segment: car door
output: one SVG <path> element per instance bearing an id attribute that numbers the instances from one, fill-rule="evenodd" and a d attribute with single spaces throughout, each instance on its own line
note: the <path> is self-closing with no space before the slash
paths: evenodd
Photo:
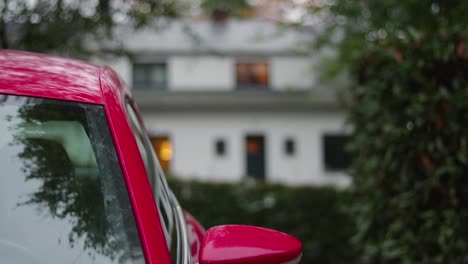
<path id="1" fill-rule="evenodd" d="M 158 211 L 161 220 L 162 226 L 166 239 L 166 243 L 172 259 L 172 263 L 183 264 L 190 264 L 191 260 L 190 243 L 184 213 L 177 200 L 168 186 L 163 172 L 147 136 L 135 105 L 131 99 L 127 97 L 126 104 L 127 117 L 129 121 L 142 158 L 144 162 L 146 171 L 150 181 Z"/>

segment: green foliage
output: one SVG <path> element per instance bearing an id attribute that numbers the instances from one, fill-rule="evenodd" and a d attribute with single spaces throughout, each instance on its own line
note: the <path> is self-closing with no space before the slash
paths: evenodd
<path id="1" fill-rule="evenodd" d="M 357 231 L 353 241 L 360 254 L 362 263 L 468 263 L 468 257 L 468 147 L 468 15 L 468 1 L 442 0 L 361 0 L 357 1 L 336 0 L 333 5 L 326 7 L 333 15 L 334 23 L 329 29 L 325 43 L 334 43 L 338 48 L 339 64 L 346 66 L 351 78 L 348 107 L 349 119 L 356 132 L 350 148 L 354 158 L 352 171 L 357 197 L 353 210 L 356 219 Z"/>
<path id="2" fill-rule="evenodd" d="M 246 9 L 250 8 L 250 6 L 246 0 L 232 0 L 228 1 L 218 0 L 203 0 L 201 4 L 201 8 L 205 14 L 212 15 L 216 12 L 223 12 L 223 13 L 235 16 L 241 16 L 242 11 L 246 10 Z"/>
<path id="3" fill-rule="evenodd" d="M 120 1 L 104 0 L 92 1 L 84 0 L 76 1 L 54 0 L 39 0 L 35 1 L 19 0 L 0 0 L 0 48 L 7 48 L 40 52 L 54 52 L 58 53 L 86 55 L 90 42 L 98 43 L 103 40 L 109 40 L 113 35 L 112 29 L 118 25 L 137 27 L 145 25 L 153 25 L 159 17 L 176 17 L 183 8 L 181 1 L 168 1 L 164 0 L 148 1 Z"/>
<path id="4" fill-rule="evenodd" d="M 258 184 L 254 185 L 245 184 L 243 185 L 212 183 L 188 182 L 178 180 L 174 178 L 169 178 L 169 184 L 183 207 L 190 211 L 206 228 L 217 225 L 226 224 L 245 224 L 268 227 L 292 234 L 301 239 L 304 245 L 304 253 L 302 263 L 352 263 L 353 255 L 349 242 L 354 229 L 352 222 L 342 210 L 347 206 L 350 196 L 349 192 L 336 190 L 331 188 L 307 187 L 291 188 L 279 185 Z"/>

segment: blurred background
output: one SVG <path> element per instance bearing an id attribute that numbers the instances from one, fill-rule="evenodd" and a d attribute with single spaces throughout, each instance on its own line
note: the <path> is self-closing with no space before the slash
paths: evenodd
<path id="1" fill-rule="evenodd" d="M 171 186 L 183 205 L 207 227 L 229 223 L 261 225 L 297 235 L 304 243 L 303 263 L 468 263 L 468 192 L 465 186 L 468 181 L 468 81 L 468 2 L 452 0 L 196 0 L 81 0 L 0 0 L 0 47 L 54 54 L 82 59 L 112 67 L 124 80 L 138 103 L 152 143 Z"/>

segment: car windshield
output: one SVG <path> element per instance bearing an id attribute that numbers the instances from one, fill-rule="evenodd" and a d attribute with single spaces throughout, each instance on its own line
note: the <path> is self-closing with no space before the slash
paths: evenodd
<path id="1" fill-rule="evenodd" d="M 145 263 L 136 226 L 124 180 L 102 106 L 9 95 L 0 95 L 0 167 L 2 171 L 0 178 L 0 263 L 34 264 L 39 263 Z"/>

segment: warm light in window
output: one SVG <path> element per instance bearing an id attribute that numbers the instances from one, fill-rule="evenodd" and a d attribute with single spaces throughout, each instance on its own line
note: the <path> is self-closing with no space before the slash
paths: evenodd
<path id="1" fill-rule="evenodd" d="M 168 173 L 170 168 L 170 164 L 173 157 L 173 151 L 171 142 L 168 136 L 156 136 L 151 139 L 152 144 L 159 161 L 160 164 L 162 168 L 165 173 Z"/>
<path id="2" fill-rule="evenodd" d="M 172 148 L 171 144 L 168 140 L 162 142 L 159 151 L 159 155 L 160 159 L 166 161 L 170 161 L 172 158 Z"/>
<path id="3" fill-rule="evenodd" d="M 237 86 L 242 87 L 262 87 L 264 88 L 268 86 L 269 78 L 269 74 L 268 63 L 265 61 L 257 61 L 255 62 L 238 62 L 236 65 L 236 74 Z"/>
<path id="4" fill-rule="evenodd" d="M 250 138 L 247 142 L 247 152 L 250 154 L 257 154 L 259 151 L 260 145 L 259 147 L 259 142 L 255 140 L 251 139 Z"/>

